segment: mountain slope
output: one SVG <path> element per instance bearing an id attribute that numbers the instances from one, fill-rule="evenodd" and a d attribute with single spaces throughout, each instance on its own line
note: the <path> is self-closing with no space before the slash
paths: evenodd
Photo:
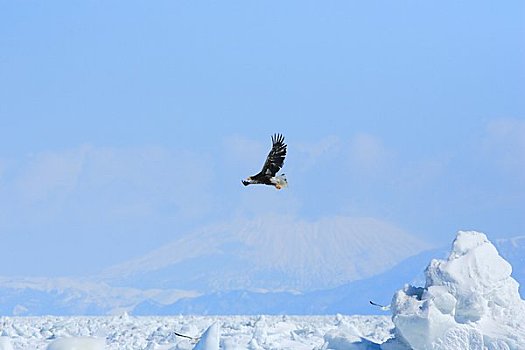
<path id="1" fill-rule="evenodd" d="M 321 290 L 301 294 L 286 292 L 258 292 L 243 290 L 210 293 L 193 298 L 183 298 L 172 304 L 166 305 L 151 301 L 146 301 L 140 304 L 133 310 L 133 314 L 138 315 L 202 314 L 206 315 L 265 314 L 289 314 L 298 315 L 321 314 L 386 314 L 376 307 L 370 305 L 370 300 L 385 304 L 389 304 L 393 294 L 408 281 L 416 281 L 422 278 L 422 272 L 432 258 L 443 257 L 446 253 L 446 248 L 426 251 L 406 259 L 392 268 L 380 274 L 369 278 L 348 283 L 331 289 Z"/>
<path id="2" fill-rule="evenodd" d="M 426 244 L 396 227 L 374 219 L 360 219 L 337 217 L 312 222 L 300 221 L 287 217 L 273 217 L 256 220 L 240 220 L 210 227 L 189 234 L 143 257 L 107 269 L 101 276 L 104 280 L 113 285 L 147 288 L 173 288 L 206 292 L 244 289 L 274 291 L 309 291 L 334 287 L 350 281 L 366 278 L 384 271 L 405 258 L 428 248 Z"/>
<path id="3" fill-rule="evenodd" d="M 388 305 L 395 292 L 408 282 L 415 285 L 424 285 L 424 277 L 422 273 L 432 259 L 442 259 L 446 257 L 448 252 L 448 247 L 421 252 L 404 260 L 387 271 L 372 277 L 352 282 L 333 288 L 299 294 L 284 292 L 269 292 L 263 293 L 244 290 L 211 293 L 192 298 L 183 298 L 172 304 L 166 305 L 151 301 L 146 301 L 138 305 L 134 310 L 134 314 L 140 315 L 201 314 L 209 315 L 216 314 L 232 315 L 237 314 L 294 314 L 298 315 L 319 314 L 386 314 L 380 308 L 369 305 L 370 300 L 383 304 Z M 508 239 L 500 239 L 495 242 L 499 252 L 513 267 L 513 276 L 520 284 L 521 297 L 525 299 L 525 236 Z"/>

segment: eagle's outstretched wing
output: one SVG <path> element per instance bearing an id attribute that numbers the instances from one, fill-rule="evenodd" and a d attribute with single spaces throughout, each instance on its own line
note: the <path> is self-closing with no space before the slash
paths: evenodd
<path id="1" fill-rule="evenodd" d="M 258 175 L 267 176 L 274 176 L 282 168 L 286 154 L 287 146 L 284 142 L 284 137 L 280 134 L 274 134 L 272 137 L 272 148 L 268 155 L 266 160 L 261 171 Z"/>

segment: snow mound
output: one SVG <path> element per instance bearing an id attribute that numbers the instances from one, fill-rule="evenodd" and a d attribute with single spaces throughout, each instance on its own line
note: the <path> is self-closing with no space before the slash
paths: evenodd
<path id="1" fill-rule="evenodd" d="M 483 233 L 471 231 L 466 232 L 460 231 L 453 243 L 452 250 L 447 260 L 432 260 L 426 270 L 426 284 L 424 288 L 407 285 L 393 296 L 392 307 L 396 341 L 404 342 L 414 350 L 476 349 L 483 350 L 507 349 L 512 350 L 525 349 L 525 301 L 521 300 L 518 291 L 519 285 L 511 276 L 512 266 L 500 256 L 494 246 Z"/>
<path id="2" fill-rule="evenodd" d="M 193 349 L 194 350 L 219 350 L 220 340 L 220 333 L 219 326 L 218 322 L 214 322 L 204 333 L 201 337 L 199 341 Z"/>
<path id="3" fill-rule="evenodd" d="M 89 337 L 72 337 L 70 338 L 61 338 L 54 341 L 47 347 L 47 350 L 105 350 L 105 343 L 104 339 L 93 338 Z"/>
<path id="4" fill-rule="evenodd" d="M 339 350 L 381 350 L 379 344 L 362 337 L 358 329 L 352 325 L 340 325 L 338 329 L 328 332 L 324 337 L 325 342 L 322 349 Z"/>

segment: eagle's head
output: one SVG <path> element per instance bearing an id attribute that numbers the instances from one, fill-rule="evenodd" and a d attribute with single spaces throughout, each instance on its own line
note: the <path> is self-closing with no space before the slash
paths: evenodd
<path id="1" fill-rule="evenodd" d="M 249 177 L 244 180 L 242 180 L 242 182 L 244 186 L 247 186 L 253 183 L 251 182 L 253 181 L 251 177 Z"/>

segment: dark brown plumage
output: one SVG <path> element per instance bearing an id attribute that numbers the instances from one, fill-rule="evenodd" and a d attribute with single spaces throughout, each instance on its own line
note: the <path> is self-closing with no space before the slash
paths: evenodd
<path id="1" fill-rule="evenodd" d="M 280 134 L 274 134 L 272 137 L 272 148 L 267 157 L 262 169 L 258 174 L 251 176 L 241 182 L 246 186 L 253 184 L 261 184 L 270 185 L 280 189 L 287 186 L 287 181 L 285 175 L 276 175 L 277 173 L 283 166 L 287 150 L 287 146 L 284 142 L 284 137 Z"/>

